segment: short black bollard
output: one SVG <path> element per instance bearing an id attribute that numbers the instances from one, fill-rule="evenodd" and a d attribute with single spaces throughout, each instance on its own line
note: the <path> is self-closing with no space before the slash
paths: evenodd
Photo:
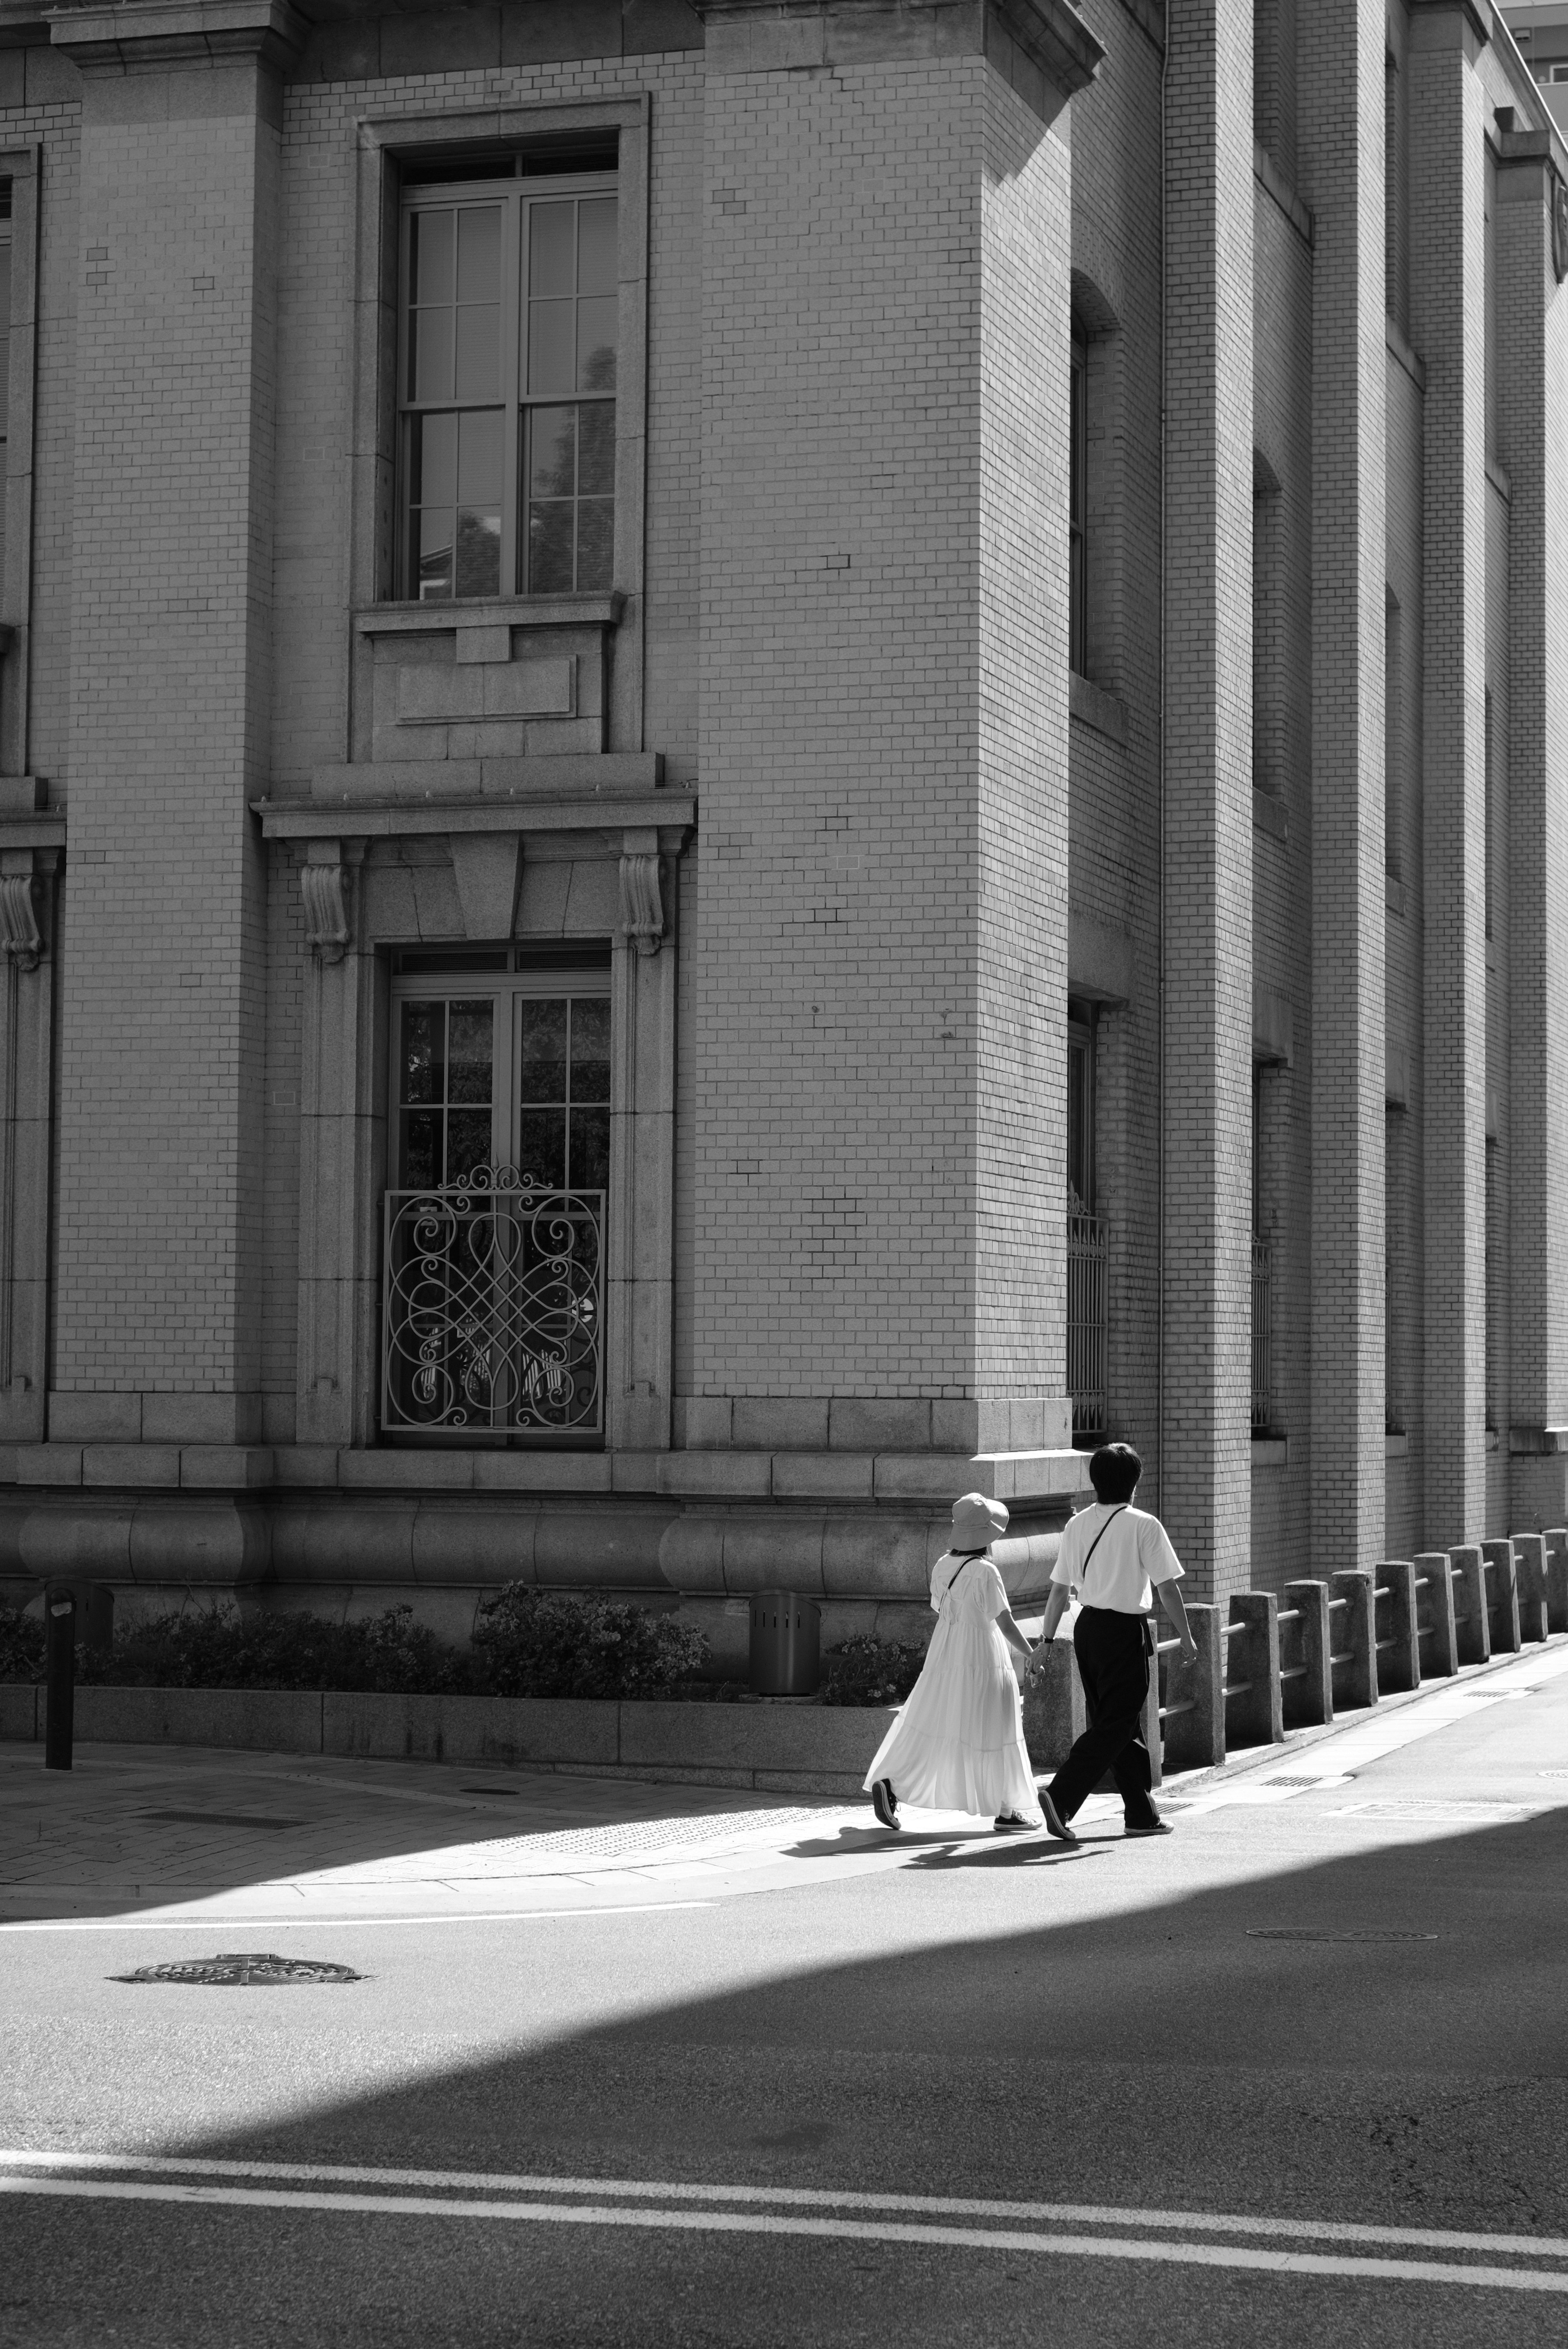
<path id="1" fill-rule="evenodd" d="M 76 1599 L 68 1586 L 49 1586 L 46 1597 L 46 1674 L 47 1716 L 45 1768 L 68 1771 L 72 1768 L 76 1613 Z"/>

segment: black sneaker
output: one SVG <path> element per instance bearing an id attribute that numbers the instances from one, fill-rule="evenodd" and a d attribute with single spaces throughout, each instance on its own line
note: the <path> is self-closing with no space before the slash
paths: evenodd
<path id="1" fill-rule="evenodd" d="M 872 1791 L 873 1806 L 877 1819 L 887 1828 L 895 1832 L 899 1831 L 897 1799 L 889 1781 L 885 1778 L 875 1782 Z"/>
<path id="2" fill-rule="evenodd" d="M 993 1831 L 1000 1834 L 1033 1832 L 1037 1823 L 1031 1822 L 1016 1813 L 1006 1813 L 997 1816 L 993 1823 Z"/>
<path id="3" fill-rule="evenodd" d="M 1142 1837 L 1169 1834 L 1173 1831 L 1170 1823 L 1154 1815 L 1148 1819 L 1136 1822 L 1124 1820 L 1124 1836 L 1127 1837 Z"/>
<path id="4" fill-rule="evenodd" d="M 1073 1829 L 1061 1816 L 1050 1794 L 1043 1791 L 1041 1800 L 1047 1832 L 1054 1838 L 1071 1846 L 1076 1846 L 1079 1840 Z"/>

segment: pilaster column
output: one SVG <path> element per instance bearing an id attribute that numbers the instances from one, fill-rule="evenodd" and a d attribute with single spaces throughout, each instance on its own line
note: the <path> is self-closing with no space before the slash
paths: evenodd
<path id="1" fill-rule="evenodd" d="M 1425 1378 L 1423 1443 L 1426 1546 L 1434 1548 L 1476 1539 L 1483 1528 L 1485 1496 L 1485 1129 L 1484 763 L 1486 545 L 1484 149 L 1487 107 L 1475 63 L 1485 36 L 1470 0 L 1419 0 L 1412 14 L 1410 48 L 1411 338 L 1428 370 L 1424 411 L 1423 879 Z"/>
<path id="2" fill-rule="evenodd" d="M 34 823 L 0 823 L 0 1433 L 7 1442 L 38 1442 L 44 1436 L 47 1345 L 53 1031 L 58 874 L 64 819 L 41 816 Z"/>
<path id="3" fill-rule="evenodd" d="M 1252 0 L 1168 0 L 1166 112 L 1166 796 L 1164 831 L 1164 1340 L 1158 1505 L 1199 1598 L 1220 1599 L 1251 1581 L 1251 619 L 1253 106 Z"/>
<path id="4" fill-rule="evenodd" d="M 367 929 L 360 876 L 366 842 L 324 838 L 303 843 L 300 879 L 309 957 L 305 974 L 300 1110 L 296 1442 L 349 1447 L 372 1441 L 379 1413 L 378 1314 L 379 1212 L 385 1182 L 387 1112 L 375 1040 L 387 1032 L 384 978 Z"/>
<path id="5" fill-rule="evenodd" d="M 1385 36 L 1381 15 L 1356 0 L 1314 0 L 1300 17 L 1300 175 L 1315 229 L 1313 276 L 1312 968 L 1311 1523 L 1314 1554 L 1340 1568 L 1370 1568 L 1382 1555 L 1385 1506 L 1385 716 L 1386 543 Z"/>
<path id="6" fill-rule="evenodd" d="M 82 71 L 72 534 L 70 972 L 63 1000 L 58 1293 L 51 1436 L 234 1444 L 260 1434 L 265 896 L 259 835 L 246 802 L 265 790 L 268 739 L 281 64 L 303 30 L 286 0 L 126 0 L 56 11 L 50 37 Z"/>
<path id="7" fill-rule="evenodd" d="M 1568 294 L 1560 286 L 1553 232 L 1553 204 L 1564 201 L 1547 131 L 1502 132 L 1496 186 L 1498 454 L 1510 477 L 1509 543 L 1508 935 L 1510 1080 L 1511 1360 L 1509 1369 L 1511 1524 L 1552 1524 L 1563 1509 L 1565 1461 L 1551 1450 L 1568 1425 L 1568 838 L 1561 802 L 1568 767 L 1568 677 L 1561 653 L 1568 630 L 1568 491 L 1562 460 L 1563 419 L 1568 413 Z"/>

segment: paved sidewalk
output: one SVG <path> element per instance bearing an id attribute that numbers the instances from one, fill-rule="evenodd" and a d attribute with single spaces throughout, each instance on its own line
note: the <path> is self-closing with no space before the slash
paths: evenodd
<path id="1" fill-rule="evenodd" d="M 185 1747 L 79 1746 L 70 1774 L 45 1772 L 38 1745 L 0 1745 L 0 1931 L 116 1920 L 153 1930 L 202 1923 L 269 1925 L 473 1919 L 683 1905 L 940 1861 L 943 1850 L 993 1838 L 990 1822 L 946 1814 L 912 1814 L 896 1838 L 877 1826 L 867 1803 L 813 1798 L 783 1803 L 730 1789 L 417 1762 L 318 1759 Z M 1223 1771 L 1189 1773 L 1168 1782 L 1160 1801 L 1174 1821 L 1223 1808 L 1277 1805 L 1345 1785 L 1371 1762 L 1506 1696 L 1516 1682 L 1540 1683 L 1568 1669 L 1568 1644 L 1558 1641 L 1361 1714 L 1308 1741 L 1243 1753 Z M 1120 1830 L 1117 1798 L 1092 1796 L 1076 1823 L 1086 1839 L 1101 1847 Z"/>

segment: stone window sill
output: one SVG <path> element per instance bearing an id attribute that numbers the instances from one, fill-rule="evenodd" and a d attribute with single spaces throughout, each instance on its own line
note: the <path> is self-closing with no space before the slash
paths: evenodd
<path id="1" fill-rule="evenodd" d="M 510 627 L 614 626 L 621 619 L 627 597 L 618 589 L 601 593 L 382 603 L 354 612 L 354 632 L 366 636 L 401 634 L 426 634 L 452 629 Z"/>
<path id="2" fill-rule="evenodd" d="M 1288 814 L 1284 804 L 1275 794 L 1254 788 L 1252 794 L 1252 821 L 1254 830 L 1262 832 L 1282 842 L 1289 842 Z"/>
<path id="3" fill-rule="evenodd" d="M 1409 1440 L 1407 1430 L 1386 1431 L 1385 1443 L 1385 1456 L 1388 1459 L 1403 1458 L 1408 1456 Z"/>
<path id="4" fill-rule="evenodd" d="M 1282 1435 L 1253 1435 L 1251 1444 L 1251 1457 L 1252 1469 L 1283 1467 L 1289 1464 L 1288 1438 Z"/>
<path id="5" fill-rule="evenodd" d="M 1125 747 L 1127 738 L 1128 712 L 1127 704 L 1116 697 L 1074 671 L 1069 671 L 1071 718 Z"/>
<path id="6" fill-rule="evenodd" d="M 1385 897 L 1386 909 L 1403 919 L 1407 911 L 1407 892 L 1405 884 L 1394 875 L 1385 873 Z"/>

